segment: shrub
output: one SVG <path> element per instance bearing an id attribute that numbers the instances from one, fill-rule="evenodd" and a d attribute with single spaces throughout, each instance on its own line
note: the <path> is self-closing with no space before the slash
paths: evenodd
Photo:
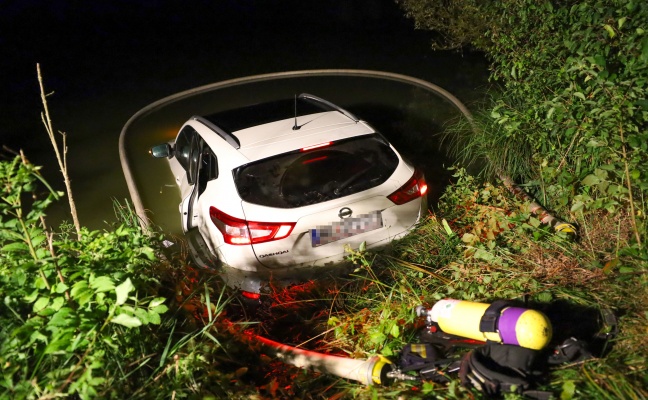
<path id="1" fill-rule="evenodd" d="M 436 45 L 470 45 L 486 53 L 492 62 L 491 79 L 500 85 L 479 119 L 479 133 L 468 135 L 468 143 L 457 143 L 457 147 L 469 150 L 463 158 L 485 157 L 495 167 L 519 179 L 529 181 L 531 190 L 550 207 L 563 213 L 602 210 L 614 213 L 620 208 L 628 208 L 636 243 L 641 247 L 645 230 L 645 205 L 637 200 L 648 195 L 648 102 L 646 95 L 648 84 L 648 33 L 645 29 L 648 18 L 648 3 L 629 0 L 568 1 L 511 0 L 494 2 L 463 0 L 440 2 L 424 0 L 398 0 L 408 15 L 415 19 L 417 26 L 443 32 Z M 458 25 L 460 20 L 475 21 L 468 27 Z M 452 17 L 434 18 L 450 13 Z"/>
<path id="2" fill-rule="evenodd" d="M 113 231 L 90 231 L 83 229 L 79 240 L 69 238 L 72 233 L 68 228 L 56 234 L 48 230 L 44 223 L 46 206 L 63 195 L 52 190 L 39 174 L 39 169 L 18 157 L 11 161 L 0 161 L 1 200 L 0 205 L 0 295 L 4 305 L 0 310 L 0 323 L 3 333 L 0 339 L 0 363 L 3 367 L 0 387 L 9 398 L 47 397 L 76 393 L 83 398 L 104 394 L 107 389 L 121 382 L 125 393 L 132 389 L 138 375 L 137 368 L 161 345 L 156 341 L 151 342 L 152 331 L 149 326 L 160 324 L 162 315 L 168 310 L 163 297 L 157 295 L 158 275 L 154 268 L 155 256 L 151 238 L 143 234 L 138 226 L 121 224 Z M 127 380 L 123 379 L 130 374 L 134 374 Z"/>

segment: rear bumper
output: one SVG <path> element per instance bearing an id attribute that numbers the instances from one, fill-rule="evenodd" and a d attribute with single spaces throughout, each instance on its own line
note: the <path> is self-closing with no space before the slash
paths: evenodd
<path id="1" fill-rule="evenodd" d="M 261 264 L 255 259 L 242 268 L 225 263 L 223 257 L 213 256 L 198 230 L 193 230 L 187 233 L 187 239 L 191 256 L 195 264 L 203 268 L 217 270 L 227 286 L 231 288 L 249 292 L 260 293 L 270 286 L 275 287 L 282 287 L 292 284 L 320 278 L 327 276 L 338 276 L 350 272 L 352 265 L 346 260 L 347 252 L 342 252 L 330 257 L 319 259 L 312 262 L 299 264 L 281 268 L 270 269 Z M 374 243 L 366 248 L 376 250 L 389 245 L 392 241 L 407 235 L 414 226 L 389 238 Z"/>
<path id="2" fill-rule="evenodd" d="M 328 245 L 339 246 L 339 251 L 328 257 L 301 263 L 286 264 L 278 263 L 274 266 L 270 259 L 264 259 L 264 265 L 258 260 L 251 246 L 244 246 L 233 249 L 228 248 L 229 245 L 224 245 L 212 251 L 197 228 L 186 234 L 192 259 L 199 267 L 219 270 L 224 281 L 229 287 L 259 294 L 269 284 L 280 286 L 306 281 L 325 275 L 338 275 L 345 272 L 349 268 L 349 264 L 346 260 L 347 253 L 344 251 L 345 239 Z M 418 207 L 418 215 L 410 226 L 405 228 L 401 225 L 396 232 L 389 232 L 388 236 L 381 240 L 372 243 L 366 248 L 374 250 L 387 246 L 393 241 L 406 236 L 427 213 L 427 203 L 425 195 L 418 203 L 409 205 L 409 207 Z M 403 206 L 396 208 L 399 212 L 411 215 L 413 210 L 416 216 L 416 211 Z M 357 248 L 360 242 L 354 241 L 352 247 Z M 403 217 L 396 214 L 391 217 L 397 219 Z M 291 258 L 292 254 L 288 252 L 287 256 Z M 397 228 L 393 225 L 391 229 Z"/>

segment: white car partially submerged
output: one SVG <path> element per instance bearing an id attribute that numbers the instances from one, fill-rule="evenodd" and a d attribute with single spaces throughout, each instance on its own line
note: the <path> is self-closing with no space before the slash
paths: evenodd
<path id="1" fill-rule="evenodd" d="M 229 285 L 241 288 L 247 296 L 254 296 L 269 279 L 288 281 L 314 275 L 345 260 L 345 245 L 357 248 L 364 242 L 367 248 L 382 246 L 407 234 L 427 211 L 426 193 L 427 187 L 423 174 L 405 161 L 388 141 L 368 124 L 347 111 L 325 100 L 309 94 L 301 94 L 297 98 L 252 105 L 206 116 L 196 116 L 185 122 L 174 142 L 152 147 L 151 152 L 154 157 L 167 157 L 182 198 L 179 208 L 183 230 L 188 236 L 194 259 L 203 267 L 222 268 Z"/>

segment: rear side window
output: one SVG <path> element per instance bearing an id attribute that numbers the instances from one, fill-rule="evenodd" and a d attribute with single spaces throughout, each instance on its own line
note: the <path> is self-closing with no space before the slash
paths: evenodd
<path id="1" fill-rule="evenodd" d="M 377 186 L 385 182 L 398 166 L 398 157 L 384 140 L 376 134 L 336 142 L 328 146 L 304 152 L 296 151 L 279 155 L 242 166 L 234 170 L 235 181 L 240 197 L 247 202 L 264 206 L 283 208 L 292 208 L 314 204 L 349 195 Z"/>

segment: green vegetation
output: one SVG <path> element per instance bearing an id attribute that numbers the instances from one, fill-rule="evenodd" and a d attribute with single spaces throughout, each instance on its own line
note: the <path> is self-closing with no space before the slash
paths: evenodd
<path id="1" fill-rule="evenodd" d="M 129 207 L 115 204 L 119 223 L 100 232 L 65 225 L 56 231 L 45 225 L 46 207 L 60 197 L 23 156 L 0 162 L 1 195 L 0 208 L 0 366 L 0 398 L 98 397 L 103 398 L 480 398 L 481 394 L 454 381 L 449 384 L 397 382 L 387 387 L 366 387 L 326 375 L 300 371 L 273 360 L 246 340 L 245 328 L 287 343 L 362 359 L 379 353 L 395 360 L 402 345 L 414 340 L 420 324 L 413 307 L 449 298 L 488 302 L 498 299 L 520 300 L 567 320 L 554 326 L 557 339 L 569 334 L 593 310 L 612 308 L 618 316 L 620 331 L 608 356 L 554 369 L 542 387 L 562 398 L 648 398 L 648 300 L 646 200 L 648 193 L 648 27 L 648 3 L 637 1 L 557 1 L 397 0 L 418 27 L 438 32 L 434 47 L 484 51 L 492 62 L 493 90 L 482 104 L 476 105 L 474 124 L 457 123 L 445 133 L 456 149 L 457 165 L 484 165 L 483 173 L 473 177 L 462 166 L 453 168 L 455 183 L 447 188 L 438 205 L 413 233 L 380 254 L 349 248 L 349 260 L 357 267 L 351 276 L 307 284 L 272 293 L 250 318 L 213 274 L 189 267 L 184 250 L 173 253 L 161 249 L 161 234 L 144 234 Z M 508 192 L 491 172 L 508 174 L 556 215 L 579 226 L 577 241 L 554 232 L 528 210 L 528 205 Z"/>
<path id="2" fill-rule="evenodd" d="M 445 298 L 487 302 L 497 299 L 513 299 L 526 302 L 554 318 L 554 338 L 557 343 L 579 329 L 578 323 L 588 324 L 597 319 L 599 307 L 612 307 L 620 317 L 620 334 L 614 341 L 612 352 L 604 358 L 559 368 L 551 372 L 550 379 L 543 387 L 561 398 L 646 398 L 648 379 L 645 329 L 648 324 L 648 314 L 645 306 L 648 295 L 645 260 L 634 256 L 634 252 L 619 250 L 631 248 L 633 238 L 631 228 L 618 229 L 619 223 L 626 217 L 610 214 L 598 214 L 580 222 L 589 229 L 579 243 L 554 233 L 528 212 L 528 208 L 501 186 L 479 181 L 462 170 L 456 170 L 457 182 L 444 193 L 438 215 L 432 215 L 412 234 L 395 245 L 390 253 L 376 254 L 352 252 L 351 257 L 360 268 L 354 284 L 361 288 L 341 292 L 347 306 L 329 319 L 334 338 L 329 343 L 361 356 L 374 351 L 392 357 L 406 343 L 412 341 L 418 324 L 412 309 L 418 304 L 432 305 L 435 301 Z M 388 388 L 354 389 L 361 396 L 424 398 L 470 398 L 477 394 L 459 385 L 458 380 L 448 386 L 428 382 L 418 385 L 399 383 Z M 601 259 L 609 255 L 610 249 L 619 249 L 611 261 L 602 264 Z"/>
<path id="3" fill-rule="evenodd" d="M 0 257 L 0 292 L 5 308 L 0 316 L 3 332 L 1 360 L 3 367 L 2 386 L 16 397 L 32 396 L 39 397 L 61 392 L 77 392 L 83 396 L 97 395 L 97 388 L 107 381 L 120 380 L 121 376 L 106 376 L 102 369 L 112 366 L 116 370 L 136 354 L 138 343 L 148 331 L 146 324 L 160 324 L 160 317 L 167 309 L 162 298 L 155 296 L 159 281 L 150 267 L 155 256 L 149 240 L 136 227 L 121 225 L 112 232 L 82 231 L 79 240 L 70 240 L 70 227 L 56 234 L 47 230 L 43 224 L 46 206 L 62 195 L 46 186 L 47 192 L 25 205 L 26 194 L 39 193 L 36 183 L 43 182 L 36 167 L 17 157 L 13 161 L 0 163 L 3 190 L 1 207 L 2 219 L 0 242 L 2 249 Z M 143 325 L 140 335 L 123 336 L 123 329 Z"/>
<path id="4" fill-rule="evenodd" d="M 563 215 L 603 211 L 612 213 L 625 212 L 635 237 L 634 248 L 641 249 L 646 231 L 644 198 L 648 187 L 648 129 L 648 102 L 646 95 L 648 80 L 648 34 L 645 30 L 648 19 L 648 5 L 640 1 L 585 1 L 543 2 L 518 0 L 487 3 L 468 0 L 441 2 L 421 0 L 398 0 L 408 15 L 414 18 L 418 27 L 435 30 L 441 34 L 435 47 L 471 46 L 484 52 L 492 60 L 491 79 L 500 86 L 477 114 L 477 131 L 452 132 L 458 155 L 463 162 L 478 157 L 486 159 L 490 168 L 504 171 L 516 180 L 526 182 L 530 191 L 546 205 Z"/>
<path id="5" fill-rule="evenodd" d="M 182 257 L 168 258 L 161 253 L 161 237 L 144 235 L 129 207 L 115 205 L 121 221 L 106 231 L 83 231 L 78 241 L 72 226 L 64 226 L 56 234 L 43 227 L 46 205 L 61 194 L 49 190 L 36 168 L 19 158 L 1 162 L 3 180 L 1 294 L 5 305 L 0 316 L 4 332 L 0 342 L 0 361 L 3 365 L 0 398 L 45 398 L 75 395 L 85 398 L 308 398 L 353 397 L 464 398 L 473 394 L 459 385 L 396 383 L 385 388 L 354 385 L 334 377 L 304 372 L 272 360 L 257 346 L 250 346 L 243 333 L 240 310 L 214 275 L 188 267 Z M 556 371 L 547 388 L 568 398 L 572 392 L 587 398 L 603 392 L 610 398 L 641 397 L 646 383 L 646 315 L 641 313 L 648 296 L 642 264 L 630 255 L 621 255 L 616 262 L 599 265 L 600 250 L 611 245 L 625 249 L 633 238 L 629 230 L 614 230 L 618 222 L 612 215 L 597 220 L 598 227 L 580 244 L 554 234 L 526 210 L 526 206 L 500 186 L 480 182 L 461 170 L 455 170 L 456 184 L 447 190 L 441 202 L 440 217 L 430 215 L 413 234 L 395 244 L 391 251 L 377 254 L 350 250 L 349 258 L 357 267 L 350 277 L 302 285 L 277 292 L 258 308 L 255 319 L 261 320 L 264 335 L 292 344 L 304 343 L 305 347 L 362 358 L 379 353 L 395 360 L 402 345 L 413 340 L 419 324 L 413 310 L 417 304 L 430 304 L 444 297 L 485 301 L 498 298 L 525 299 L 541 308 L 560 301 L 583 307 L 613 306 L 625 313 L 621 320 L 621 332 L 609 357 Z"/>
<path id="6" fill-rule="evenodd" d="M 133 211 L 126 205 L 115 204 L 115 212 L 121 221 L 105 230 L 92 232 L 82 227 L 78 238 L 73 225 L 65 225 L 55 232 L 45 225 L 46 207 L 60 196 L 41 177 L 39 170 L 22 156 L 9 161 L 0 161 L 0 297 L 4 303 L 0 310 L 0 366 L 0 399 L 77 397 L 84 398 L 178 398 L 212 396 L 219 398 L 230 397 L 233 376 L 214 368 L 224 355 L 215 323 L 227 302 L 213 277 L 206 273 L 197 276 L 182 260 L 167 260 L 161 252 L 161 237 L 145 235 Z M 235 392 L 244 393 L 253 390 L 244 386 Z M 202 321 L 198 326 L 194 314 Z"/>

